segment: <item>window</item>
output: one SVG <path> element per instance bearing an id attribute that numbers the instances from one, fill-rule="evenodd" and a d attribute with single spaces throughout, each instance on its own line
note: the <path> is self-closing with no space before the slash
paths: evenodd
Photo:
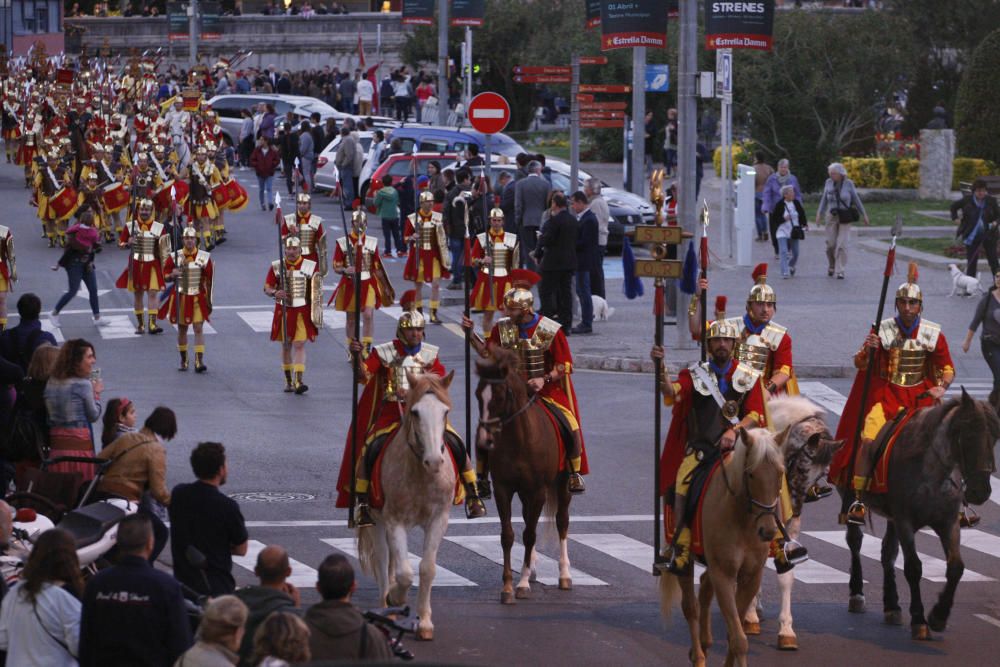
<path id="1" fill-rule="evenodd" d="M 428 138 L 421 141 L 419 145 L 419 152 L 434 152 L 443 153 L 448 150 L 448 141 L 444 139 L 436 139 Z"/>

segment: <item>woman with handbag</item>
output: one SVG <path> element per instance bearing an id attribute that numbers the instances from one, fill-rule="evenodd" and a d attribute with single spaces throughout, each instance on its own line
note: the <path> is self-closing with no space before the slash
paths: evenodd
<path id="1" fill-rule="evenodd" d="M 828 168 L 829 177 L 825 183 L 816 218 L 817 226 L 821 218 L 826 215 L 827 232 L 826 247 L 828 262 L 828 276 L 843 279 L 847 260 L 846 247 L 850 237 L 850 225 L 863 218 L 865 226 L 870 225 L 870 221 L 855 187 L 853 183 L 847 176 L 846 168 L 840 163 L 831 163 Z"/>
<path id="2" fill-rule="evenodd" d="M 993 389 L 991 395 L 991 402 L 1000 390 L 1000 271 L 994 275 L 994 286 L 982 298 L 977 306 L 973 317 L 962 345 L 963 352 L 968 353 L 976 330 L 981 323 L 983 328 L 981 338 L 981 352 L 993 375 Z"/>
<path id="3" fill-rule="evenodd" d="M 799 255 L 799 241 L 805 238 L 804 232 L 808 225 L 808 220 L 802 205 L 795 197 L 796 193 L 794 186 L 786 185 L 781 188 L 782 200 L 776 204 L 770 215 L 770 227 L 775 230 L 775 237 L 779 246 L 782 277 L 786 279 L 795 275 L 796 267 Z"/>

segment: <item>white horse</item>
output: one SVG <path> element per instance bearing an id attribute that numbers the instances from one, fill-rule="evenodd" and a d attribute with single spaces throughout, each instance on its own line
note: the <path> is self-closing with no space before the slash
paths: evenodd
<path id="1" fill-rule="evenodd" d="M 808 489 L 826 476 L 834 453 L 843 445 L 844 440 L 834 441 L 823 419 L 824 410 L 804 397 L 795 396 L 774 399 L 767 404 L 771 428 L 777 433 L 785 461 L 786 475 L 792 502 L 792 517 L 785 526 L 791 540 L 797 540 L 800 533 L 800 518 L 804 497 Z M 781 599 L 781 606 L 779 615 L 778 648 L 782 650 L 794 650 L 798 648 L 796 636 L 792 626 L 791 598 L 794 581 L 794 570 L 777 575 Z M 749 635 L 760 634 L 759 612 L 761 608 L 760 591 L 744 617 L 744 631 Z"/>
<path id="2" fill-rule="evenodd" d="M 408 530 L 418 525 L 424 531 L 423 552 L 419 568 L 418 619 L 417 639 L 428 640 L 434 638 L 430 599 L 431 589 L 436 570 L 436 555 L 447 528 L 456 482 L 456 471 L 445 451 L 445 432 L 448 412 L 452 405 L 447 391 L 454 376 L 451 372 L 444 380 L 432 375 L 409 376 L 410 387 L 400 427 L 388 444 L 381 465 L 380 481 L 384 497 L 384 507 L 372 513 L 377 525 L 359 529 L 358 548 L 362 570 L 375 577 L 383 605 L 403 605 L 413 580 L 413 570 L 408 557 Z"/>

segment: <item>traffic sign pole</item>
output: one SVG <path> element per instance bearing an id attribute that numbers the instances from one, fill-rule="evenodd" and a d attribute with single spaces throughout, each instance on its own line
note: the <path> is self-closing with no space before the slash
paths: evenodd
<path id="1" fill-rule="evenodd" d="M 581 59 L 579 55 L 574 54 L 571 59 L 571 92 L 570 155 L 571 169 L 570 177 L 571 189 L 575 190 L 579 175 L 580 152 L 579 148 L 580 134 L 580 102 L 578 98 L 580 83 L 580 63 Z"/>
<path id="2" fill-rule="evenodd" d="M 645 163 L 645 85 L 646 47 L 634 47 L 633 52 L 632 112 L 633 124 L 633 138 L 631 191 L 640 197 L 644 196 L 646 188 Z"/>

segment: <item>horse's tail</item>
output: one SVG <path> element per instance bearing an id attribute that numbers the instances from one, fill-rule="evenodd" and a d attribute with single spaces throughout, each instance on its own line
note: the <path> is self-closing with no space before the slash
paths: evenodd
<path id="1" fill-rule="evenodd" d="M 672 574 L 662 573 L 659 577 L 659 586 L 661 606 L 661 616 L 666 620 L 670 619 L 674 607 L 678 602 L 681 595 L 681 589 L 678 577 Z"/>
<path id="2" fill-rule="evenodd" d="M 376 530 L 373 526 L 363 529 L 359 529 L 357 541 L 358 557 L 362 571 L 369 576 L 374 576 L 376 571 L 375 536 Z"/>

